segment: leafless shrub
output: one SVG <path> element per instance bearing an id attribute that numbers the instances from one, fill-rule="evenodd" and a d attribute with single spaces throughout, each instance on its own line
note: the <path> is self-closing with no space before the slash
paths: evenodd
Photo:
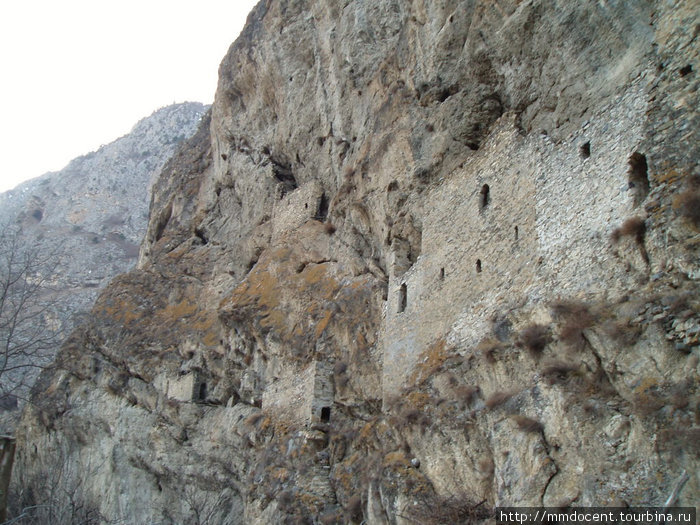
<path id="1" fill-rule="evenodd" d="M 497 362 L 496 355 L 496 348 L 488 348 L 490 349 L 484 351 L 483 354 L 484 358 L 488 363 L 492 365 L 496 363 Z"/>
<path id="2" fill-rule="evenodd" d="M 551 309 L 554 316 L 561 320 L 565 320 L 571 318 L 576 318 L 580 319 L 584 322 L 592 324 L 595 319 L 588 306 L 584 302 L 572 300 L 559 300 L 551 303 Z"/>
<path id="3" fill-rule="evenodd" d="M 559 332 L 559 339 L 564 343 L 572 347 L 580 347 L 585 341 L 583 337 L 583 330 L 594 325 L 596 320 L 594 315 L 586 304 L 578 301 L 564 300 L 560 300 L 553 303 L 551 307 L 553 314 L 560 320 L 561 324 Z"/>
<path id="4" fill-rule="evenodd" d="M 244 425 L 250 428 L 256 427 L 263 417 L 263 413 L 261 412 L 255 412 L 247 417 L 244 421 Z"/>
<path id="5" fill-rule="evenodd" d="M 625 346 L 630 346 L 636 343 L 641 334 L 641 327 L 637 326 L 630 326 L 629 322 L 615 321 L 607 321 L 604 326 L 605 333 L 616 342 Z"/>
<path id="6" fill-rule="evenodd" d="M 490 364 L 494 364 L 497 360 L 497 356 L 499 351 L 503 349 L 503 344 L 499 341 L 495 339 L 490 337 L 486 337 L 480 341 L 476 348 L 482 355 L 486 361 Z"/>
<path id="7" fill-rule="evenodd" d="M 674 314 L 678 314 L 683 312 L 687 310 L 690 312 L 692 312 L 690 301 L 692 294 L 690 293 L 682 293 L 678 295 L 672 295 L 666 296 L 662 298 L 662 303 L 669 307 L 669 313 Z"/>
<path id="8" fill-rule="evenodd" d="M 329 235 L 333 235 L 337 230 L 336 226 L 329 222 L 325 222 L 327 223 L 324 223 L 324 231 Z"/>
<path id="9" fill-rule="evenodd" d="M 680 410 L 684 409 L 688 407 L 690 401 L 685 393 L 679 392 L 675 392 L 671 394 L 670 401 L 673 407 Z"/>
<path id="10" fill-rule="evenodd" d="M 611 240 L 615 243 L 619 242 L 624 237 L 633 237 L 638 244 L 642 244 L 643 242 L 646 231 L 646 225 L 644 220 L 640 217 L 631 217 L 624 221 L 622 225 L 611 232 Z"/>
<path id="11" fill-rule="evenodd" d="M 683 216 L 691 220 L 696 226 L 700 225 L 700 192 L 696 191 L 688 190 L 678 196 L 675 202 L 677 207 Z"/>
<path id="12" fill-rule="evenodd" d="M 419 523 L 423 525 L 464 524 L 480 523 L 492 516 L 493 510 L 484 506 L 485 500 L 477 503 L 469 494 L 452 495 L 441 497 L 435 494 L 414 493 L 414 505 L 410 510 L 410 514 L 406 511 L 401 513 L 401 517 L 409 517 L 412 522 Z"/>
<path id="13" fill-rule="evenodd" d="M 565 383 L 573 373 L 578 372 L 580 366 L 560 361 L 551 361 L 542 369 L 542 376 L 547 380 L 548 384 L 552 385 L 556 383 Z"/>
<path id="14" fill-rule="evenodd" d="M 672 406 L 677 409 L 685 409 L 689 406 L 691 393 L 693 393 L 694 381 L 687 379 L 671 386 L 669 390 L 669 400 Z"/>
<path id="15" fill-rule="evenodd" d="M 700 189 L 691 187 L 675 197 L 673 204 L 673 208 L 683 217 L 687 219 L 696 227 L 700 227 Z"/>
<path id="16" fill-rule="evenodd" d="M 485 404 L 487 408 L 492 409 L 504 404 L 515 394 L 512 392 L 496 391 L 486 400 Z"/>
<path id="17" fill-rule="evenodd" d="M 677 456 L 686 451 L 697 456 L 700 455 L 700 427 L 695 427 L 691 428 L 668 428 L 659 431 L 659 438 L 657 441 L 657 446 L 663 447 L 664 450 L 671 450 Z"/>
<path id="18" fill-rule="evenodd" d="M 511 417 L 522 431 L 534 433 L 542 432 L 544 430 L 544 426 L 538 421 L 529 417 L 520 415 L 516 415 Z"/>
<path id="19" fill-rule="evenodd" d="M 402 414 L 405 421 L 409 423 L 414 423 L 418 421 L 422 415 L 421 411 L 417 409 L 407 409 Z"/>
<path id="20" fill-rule="evenodd" d="M 593 401 L 589 400 L 582 405 L 582 409 L 584 413 L 585 414 L 589 416 L 593 415 L 597 413 L 597 409 L 596 405 Z"/>
<path id="21" fill-rule="evenodd" d="M 455 388 L 455 394 L 465 405 L 469 405 L 474 399 L 480 390 L 478 386 L 463 385 Z"/>
<path id="22" fill-rule="evenodd" d="M 392 395 L 387 397 L 385 404 L 386 410 L 390 412 L 398 411 L 403 405 L 403 397 L 400 395 Z"/>
<path id="23" fill-rule="evenodd" d="M 65 307 L 59 303 L 51 284 L 56 275 L 62 254 L 57 248 L 50 250 L 28 242 L 21 230 L 11 226 L 0 224 L 0 398 L 12 395 L 23 401 L 41 369 L 48 366 L 63 335 L 62 331 L 69 322 L 64 313 Z"/>
<path id="24" fill-rule="evenodd" d="M 277 495 L 276 500 L 281 509 L 286 509 L 292 506 L 294 502 L 294 496 L 292 491 L 286 490 L 281 492 Z"/>
<path id="25" fill-rule="evenodd" d="M 540 324 L 532 324 L 520 331 L 517 344 L 518 346 L 526 348 L 533 356 L 539 356 L 543 351 L 550 340 L 548 327 Z"/>
<path id="26" fill-rule="evenodd" d="M 430 421 L 427 415 L 422 411 L 417 409 L 413 409 L 409 408 L 402 413 L 403 421 L 407 424 L 411 425 L 428 426 Z"/>
<path id="27" fill-rule="evenodd" d="M 64 445 L 46 457 L 46 462 L 39 466 L 38 472 L 33 474 L 27 471 L 18 471 L 14 485 L 16 489 L 10 493 L 7 523 L 28 524 L 69 524 L 78 523 L 88 525 L 96 525 L 109 522 L 100 512 L 97 504 L 90 497 L 90 486 L 98 477 L 100 471 L 104 466 L 104 461 L 94 465 L 91 461 L 81 467 L 79 472 L 70 446 Z"/>
<path id="28" fill-rule="evenodd" d="M 559 339 L 568 346 L 574 348 L 580 348 L 585 342 L 583 334 L 583 330 L 591 326 L 593 322 L 583 317 L 579 318 L 574 317 L 570 318 L 561 326 L 559 334 Z"/>
<path id="29" fill-rule="evenodd" d="M 647 391 L 636 394 L 632 402 L 633 408 L 636 413 L 642 416 L 650 416 L 662 409 L 665 405 L 664 400 L 656 392 Z"/>
<path id="30" fill-rule="evenodd" d="M 216 513 L 229 506 L 230 502 L 230 495 L 225 491 L 200 491 L 193 486 L 189 485 L 184 489 L 183 499 L 187 504 L 190 509 L 191 514 L 187 516 L 183 516 L 183 520 L 194 525 L 213 525 L 218 522 Z"/>
<path id="31" fill-rule="evenodd" d="M 351 194 L 355 190 L 355 186 L 351 179 L 346 179 L 344 183 L 340 186 L 333 200 L 333 203 L 336 204 L 342 200 L 345 197 Z"/>
<path id="32" fill-rule="evenodd" d="M 361 521 L 363 514 L 363 507 L 362 500 L 359 494 L 355 494 L 350 498 L 345 506 L 346 511 L 349 518 L 355 521 Z"/>
<path id="33" fill-rule="evenodd" d="M 494 462 L 491 456 L 487 456 L 481 458 L 478 462 L 478 468 L 481 473 L 489 477 L 493 475 L 495 467 Z"/>
<path id="34" fill-rule="evenodd" d="M 322 514 L 319 518 L 319 522 L 323 525 L 334 525 L 343 522 L 343 513 L 339 510 L 335 510 L 330 512 Z"/>
<path id="35" fill-rule="evenodd" d="M 347 363 L 343 361 L 339 361 L 335 363 L 334 368 L 334 375 L 339 376 L 345 374 L 347 370 Z"/>
<path id="36" fill-rule="evenodd" d="M 437 397 L 432 400 L 434 406 L 439 409 L 443 409 L 447 402 L 448 402 L 446 398 L 442 397 Z M 444 409 L 448 409 L 446 407 Z"/>

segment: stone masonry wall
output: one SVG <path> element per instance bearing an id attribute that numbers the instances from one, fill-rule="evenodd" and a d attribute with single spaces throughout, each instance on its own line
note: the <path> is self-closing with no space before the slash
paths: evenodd
<path id="1" fill-rule="evenodd" d="M 316 367 L 312 364 L 300 369 L 293 367 L 288 367 L 280 369 L 280 377 L 268 378 L 262 397 L 262 407 L 265 412 L 270 413 L 281 420 L 299 423 L 307 423 L 311 418 L 311 409 L 315 378 Z"/>
<path id="2" fill-rule="evenodd" d="M 428 210 L 423 222 L 421 255 L 414 266 L 400 277 L 391 276 L 386 314 L 385 349 L 383 376 L 385 397 L 396 393 L 412 373 L 421 353 L 438 337 L 448 336 L 452 342 L 475 346 L 490 329 L 490 322 L 517 305 L 536 304 L 548 298 L 585 296 L 614 300 L 650 271 L 635 249 L 622 254 L 611 246 L 610 233 L 636 212 L 633 191 L 628 182 L 629 159 L 641 142 L 646 95 L 637 83 L 566 139 L 558 143 L 539 133 L 524 138 L 512 116 L 502 116 L 484 147 L 434 189 L 429 201 L 444 203 Z M 406 284 L 405 311 L 400 312 L 401 285 Z M 590 156 L 583 154 L 580 147 L 589 142 Z M 488 185 L 487 202 L 484 206 L 483 185 Z"/>

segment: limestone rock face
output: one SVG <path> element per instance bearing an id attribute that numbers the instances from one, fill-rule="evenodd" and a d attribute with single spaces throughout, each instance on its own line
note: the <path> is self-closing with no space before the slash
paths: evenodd
<path id="1" fill-rule="evenodd" d="M 697 117 L 697 10 L 693 2 L 343 1 L 260 1 L 222 63 L 216 101 L 196 135 L 167 163 L 154 187 L 149 223 L 136 269 L 115 279 L 98 299 L 90 318 L 61 349 L 56 369 L 43 373 L 18 437 L 16 499 L 30 505 L 56 470 L 67 493 L 104 518 L 136 523 L 460 523 L 503 505 L 663 505 L 685 469 L 691 477 L 678 493 L 681 505 L 697 502 L 698 482 L 699 191 Z"/>

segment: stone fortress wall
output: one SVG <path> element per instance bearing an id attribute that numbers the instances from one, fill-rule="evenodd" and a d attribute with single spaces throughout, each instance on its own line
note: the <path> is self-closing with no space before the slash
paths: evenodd
<path id="1" fill-rule="evenodd" d="M 404 275 L 391 275 L 384 338 L 383 386 L 385 399 L 404 387 L 422 353 L 438 337 L 449 335 L 456 342 L 474 346 L 488 332 L 490 320 L 518 301 L 534 303 L 546 296 L 576 297 L 584 293 L 612 297 L 622 294 L 646 268 L 641 258 L 633 258 L 635 272 L 613 252 L 609 233 L 635 212 L 634 188 L 629 187 L 629 160 L 640 144 L 645 107 L 643 91 L 634 86 L 566 141 L 556 144 L 545 135 L 523 137 L 512 118 L 502 117 L 485 146 L 456 173 L 434 189 L 429 201 L 449 204 L 428 209 L 423 224 L 421 257 Z"/>
<path id="2" fill-rule="evenodd" d="M 644 91 L 636 83 L 564 142 L 556 143 L 544 134 L 522 135 L 512 115 L 506 115 L 497 122 L 483 148 L 447 179 L 436 185 L 427 201 L 444 203 L 427 210 L 423 221 L 421 256 L 407 271 L 399 254 L 391 268 L 383 343 L 383 389 L 385 401 L 406 386 L 423 352 L 439 337 L 448 337 L 454 343 L 474 346 L 488 332 L 490 320 L 498 316 L 500 309 L 526 303 L 535 304 L 547 296 L 578 297 L 584 294 L 614 300 L 635 284 L 637 278 L 648 271 L 645 261 L 633 250 L 621 255 L 610 243 L 610 232 L 638 211 L 637 187 L 630 179 L 630 159 L 640 146 L 646 105 Z M 311 421 L 311 406 L 314 419 L 319 419 L 320 398 L 317 386 L 324 374 L 316 364 L 301 372 L 291 371 L 282 379 L 264 384 L 263 407 L 303 423 Z M 314 180 L 280 199 L 275 208 L 274 232 L 283 232 L 313 218 L 323 191 Z"/>

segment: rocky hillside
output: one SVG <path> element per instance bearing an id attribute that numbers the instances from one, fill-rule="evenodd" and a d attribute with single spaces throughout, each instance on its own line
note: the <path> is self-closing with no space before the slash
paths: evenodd
<path id="1" fill-rule="evenodd" d="M 130 133 L 90 154 L 74 159 L 62 171 L 49 173 L 24 183 L 10 191 L 0 194 L 0 223 L 4 233 L 11 232 L 19 236 L 18 252 L 34 252 L 47 261 L 47 268 L 37 268 L 49 274 L 45 289 L 52 294 L 57 317 L 52 325 L 59 332 L 69 331 L 76 318 L 88 312 L 98 293 L 114 276 L 133 267 L 138 257 L 140 242 L 146 230 L 151 184 L 167 159 L 171 157 L 180 142 L 193 135 L 208 108 L 199 103 L 182 103 L 163 108 L 137 123 Z M 11 399 L 1 403 L 11 409 L 14 405 Z"/>
<path id="2" fill-rule="evenodd" d="M 700 175 L 698 168 L 698 11 L 694 1 L 580 2 L 464 0 L 417 1 L 261 0 L 223 61 L 215 103 L 196 135 L 168 162 L 155 184 L 148 228 L 137 269 L 115 279 L 99 297 L 88 320 L 60 350 L 56 369 L 43 373 L 19 432 L 14 494 L 21 507 L 37 503 L 50 523 L 113 520 L 128 523 L 461 523 L 482 517 L 495 506 L 582 505 L 662 505 L 675 490 L 679 504 L 694 505 L 700 492 L 698 438 Z"/>

